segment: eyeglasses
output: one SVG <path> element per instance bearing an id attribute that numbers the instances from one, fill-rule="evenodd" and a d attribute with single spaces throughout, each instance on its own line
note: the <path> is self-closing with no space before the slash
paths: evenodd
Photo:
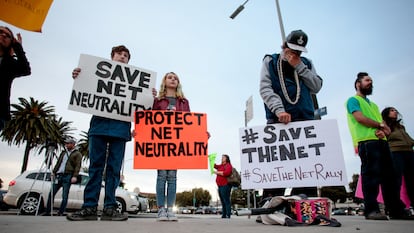
<path id="1" fill-rule="evenodd" d="M 6 30 L 4 30 L 0 29 L 0 35 L 1 35 L 7 38 L 12 39 L 11 33 L 10 35 Z"/>

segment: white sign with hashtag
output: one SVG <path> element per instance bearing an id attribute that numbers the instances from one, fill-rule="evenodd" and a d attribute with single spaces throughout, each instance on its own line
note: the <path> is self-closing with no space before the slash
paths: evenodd
<path id="1" fill-rule="evenodd" d="M 287 124 L 271 124 L 262 126 L 248 127 L 239 129 L 241 156 L 241 167 L 242 189 L 282 188 L 295 187 L 338 186 L 347 185 L 348 183 L 337 123 L 335 119 L 329 120 L 317 120 L 294 122 Z"/>

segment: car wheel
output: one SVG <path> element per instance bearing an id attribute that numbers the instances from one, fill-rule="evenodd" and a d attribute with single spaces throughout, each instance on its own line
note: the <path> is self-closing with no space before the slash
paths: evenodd
<path id="1" fill-rule="evenodd" d="M 117 207 L 117 211 L 120 213 L 122 213 L 126 211 L 126 205 L 124 201 L 124 200 L 118 197 L 116 199 Z"/>
<path id="2" fill-rule="evenodd" d="M 22 195 L 21 198 L 22 198 L 19 205 L 20 210 L 22 215 L 35 215 L 38 207 L 40 207 L 38 213 L 42 213 L 44 208 L 44 206 L 43 199 L 41 199 L 39 194 L 35 193 L 30 193 L 26 198 L 26 194 Z"/>

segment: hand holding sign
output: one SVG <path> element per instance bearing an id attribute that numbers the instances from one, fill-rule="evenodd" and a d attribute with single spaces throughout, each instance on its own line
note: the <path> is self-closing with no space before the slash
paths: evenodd
<path id="1" fill-rule="evenodd" d="M 123 121 L 133 121 L 135 111 L 140 110 L 151 109 L 154 98 L 156 73 L 152 71 L 112 60 L 81 54 L 79 61 L 79 66 L 73 70 L 71 77 L 75 79 L 69 103 L 69 109 L 71 110 L 93 114 L 95 115 Z"/>
<path id="2" fill-rule="evenodd" d="M 215 161 L 217 154 L 218 153 L 212 153 L 214 154 L 209 154 L 208 158 L 209 160 L 210 172 L 212 176 L 214 173 L 214 169 Z"/>
<path id="3" fill-rule="evenodd" d="M 177 111 L 163 111 L 147 110 L 145 111 L 137 111 L 135 115 L 135 131 L 140 133 L 135 135 L 134 150 L 134 168 L 149 169 L 208 169 L 208 163 L 206 159 L 208 155 L 207 149 L 208 145 L 207 142 L 208 138 L 206 133 L 207 129 L 207 120 L 206 114 L 202 113 L 185 112 Z"/>

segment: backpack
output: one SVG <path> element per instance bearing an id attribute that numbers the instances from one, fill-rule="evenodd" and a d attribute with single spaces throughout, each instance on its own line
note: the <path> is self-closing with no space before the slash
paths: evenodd
<path id="1" fill-rule="evenodd" d="M 233 187 L 239 187 L 241 183 L 241 178 L 239 173 L 233 166 L 232 171 L 232 172 L 227 178 L 228 184 Z"/>

